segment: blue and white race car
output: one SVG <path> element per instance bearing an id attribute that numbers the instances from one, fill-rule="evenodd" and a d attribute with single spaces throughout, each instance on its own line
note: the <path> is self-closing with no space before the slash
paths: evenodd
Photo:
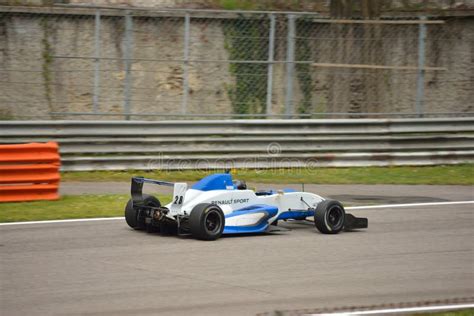
<path id="1" fill-rule="evenodd" d="M 368 222 L 367 218 L 357 218 L 350 214 L 346 214 L 344 208 L 340 202 L 326 199 L 316 194 L 291 190 L 267 191 L 255 191 L 248 189 L 244 181 L 233 180 L 229 172 L 209 175 L 188 188 L 187 183 L 175 183 L 138 177 L 132 177 L 131 191 L 132 197 L 127 204 L 125 210 L 125 218 L 128 225 L 135 229 L 145 229 L 150 232 L 158 231 L 164 234 L 176 233 L 180 235 L 189 234 L 196 238 L 204 240 L 216 240 L 223 234 L 243 234 L 268 232 L 277 229 L 277 221 L 314 219 L 315 226 L 321 232 L 327 234 L 336 234 L 343 230 L 349 231 L 355 229 L 368 228 Z M 144 182 L 173 187 L 173 198 L 171 203 L 163 206 L 156 197 L 142 193 Z"/>

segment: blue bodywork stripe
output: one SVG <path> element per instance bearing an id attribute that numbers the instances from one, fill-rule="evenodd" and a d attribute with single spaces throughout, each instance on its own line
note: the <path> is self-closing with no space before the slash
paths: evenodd
<path id="1" fill-rule="evenodd" d="M 307 217 L 314 216 L 314 211 L 302 210 L 294 210 L 290 211 L 283 212 L 278 216 L 277 220 L 293 219 L 297 220 L 301 220 L 306 218 Z"/>
<path id="2" fill-rule="evenodd" d="M 270 190 L 264 191 L 260 191 L 256 192 L 259 193 L 256 195 L 270 195 L 277 194 L 278 192 L 278 191 L 271 189 Z M 282 191 L 286 193 L 298 192 L 296 190 L 289 188 L 284 188 Z"/>
<path id="3" fill-rule="evenodd" d="M 251 226 L 225 226 L 223 234 L 252 233 L 264 232 L 267 228 L 269 226 L 268 219 L 276 216 L 278 212 L 278 208 L 276 206 L 261 204 L 246 207 L 235 211 L 226 215 L 225 218 L 230 218 L 249 214 L 262 213 L 262 218 L 255 225 Z"/>
<path id="4" fill-rule="evenodd" d="M 207 176 L 194 184 L 191 188 L 197 190 L 203 191 L 220 190 L 226 190 L 228 186 L 233 188 L 232 175 L 225 173 L 227 174 L 214 174 Z"/>
<path id="5" fill-rule="evenodd" d="M 223 234 L 228 234 L 249 233 L 259 233 L 264 232 L 268 228 L 269 224 L 267 220 L 275 215 L 269 216 L 265 218 L 256 225 L 254 226 L 225 226 Z M 307 217 L 314 216 L 314 211 L 309 211 L 306 210 L 302 211 L 289 211 L 281 213 L 278 217 L 277 220 L 293 219 L 298 220 L 303 220 Z"/>
<path id="6" fill-rule="evenodd" d="M 253 233 L 258 233 L 266 231 L 269 225 L 268 220 L 278 214 L 278 208 L 275 206 L 262 204 L 260 205 L 254 205 L 240 209 L 226 215 L 225 217 L 228 218 L 249 214 L 262 213 L 264 215 L 260 221 L 256 225 L 250 226 L 225 226 L 223 234 Z M 285 219 L 303 220 L 307 217 L 314 216 L 314 211 L 310 210 L 292 210 L 290 211 L 282 212 L 277 218 L 277 220 L 287 220 Z"/>
<path id="7" fill-rule="evenodd" d="M 226 226 L 224 229 L 223 234 L 229 234 L 248 233 L 260 233 L 265 231 L 269 225 L 267 221 L 266 220 L 255 226 Z"/>
<path id="8" fill-rule="evenodd" d="M 255 205 L 254 205 L 243 208 L 236 210 L 231 213 L 228 214 L 224 217 L 229 218 L 242 215 L 256 213 L 262 212 L 262 213 L 266 212 L 269 216 L 267 217 L 270 218 L 276 215 L 278 211 L 278 207 L 269 205 L 261 204 L 257 204 Z"/>

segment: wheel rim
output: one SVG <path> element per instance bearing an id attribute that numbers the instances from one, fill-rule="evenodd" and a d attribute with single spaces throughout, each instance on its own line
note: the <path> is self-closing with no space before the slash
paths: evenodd
<path id="1" fill-rule="evenodd" d="M 219 231 L 221 227 L 221 219 L 220 214 L 216 211 L 209 211 L 206 215 L 204 222 L 205 228 L 209 233 L 213 234 L 219 232 Z"/>
<path id="2" fill-rule="evenodd" d="M 343 224 L 344 219 L 343 210 L 338 206 L 334 206 L 328 210 L 327 215 L 327 222 L 332 229 L 337 228 Z"/>

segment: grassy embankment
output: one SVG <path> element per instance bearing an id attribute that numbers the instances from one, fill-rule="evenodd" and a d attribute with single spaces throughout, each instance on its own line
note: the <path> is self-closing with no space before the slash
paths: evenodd
<path id="1" fill-rule="evenodd" d="M 474 185 L 474 170 L 473 165 L 459 165 L 457 166 L 408 167 L 335 168 L 296 169 L 266 170 L 236 170 L 233 174 L 235 178 L 244 179 L 248 182 L 271 183 L 308 183 L 331 184 L 406 184 L 417 185 L 421 184 L 442 185 Z M 77 196 L 64 196 L 58 201 L 44 201 L 17 203 L 0 203 L 0 222 L 82 218 L 122 216 L 124 206 L 130 197 L 126 195 L 81 195 Z M 95 182 L 116 181 L 130 181 L 131 175 L 142 175 L 147 177 L 171 181 L 180 181 L 193 182 L 212 172 L 208 171 L 152 171 L 148 172 L 140 171 L 97 171 L 95 172 L 66 172 L 62 174 L 62 182 L 79 181 Z M 164 203 L 170 200 L 170 196 L 159 196 L 160 200 Z"/>
<path id="2" fill-rule="evenodd" d="M 232 171 L 233 177 L 246 180 L 247 182 L 270 183 L 306 183 L 329 184 L 407 184 L 416 185 L 420 184 L 437 185 L 474 185 L 474 165 L 470 164 L 463 165 L 411 167 L 376 167 L 354 168 L 317 168 L 254 170 L 246 169 Z M 81 172 L 63 172 L 61 181 L 83 181 L 90 182 L 129 181 L 132 176 L 139 175 L 151 178 L 173 181 L 179 181 L 194 182 L 215 171 L 192 170 L 185 170 L 181 171 L 103 171 Z"/>

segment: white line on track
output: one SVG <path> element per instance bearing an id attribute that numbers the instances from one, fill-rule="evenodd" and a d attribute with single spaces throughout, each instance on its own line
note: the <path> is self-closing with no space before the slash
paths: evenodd
<path id="1" fill-rule="evenodd" d="M 474 204 L 474 201 L 453 201 L 451 202 L 435 202 L 423 203 L 401 204 L 372 205 L 367 206 L 363 206 L 347 207 L 344 209 L 349 210 L 377 209 L 390 208 L 402 208 L 407 207 L 430 206 L 457 205 L 468 204 Z M 0 226 L 25 225 L 42 224 L 70 223 L 79 222 L 107 221 L 118 220 L 123 220 L 125 217 L 106 217 L 104 218 L 90 218 L 76 219 L 54 220 L 34 221 L 16 222 L 4 223 L 0 223 Z"/>
<path id="2" fill-rule="evenodd" d="M 428 306 L 417 307 L 397 308 L 390 309 L 370 310 L 359 311 L 343 312 L 330 313 L 312 314 L 306 314 L 313 316 L 339 316 L 362 315 L 386 314 L 405 313 L 413 312 L 436 311 L 460 309 L 474 308 L 474 304 L 459 304 L 457 305 Z"/>
<path id="3" fill-rule="evenodd" d="M 474 201 L 453 201 L 451 202 L 432 202 L 422 203 L 400 204 L 396 204 L 376 205 L 364 206 L 346 207 L 345 209 L 349 210 L 368 209 L 392 208 L 416 207 L 419 206 L 437 206 L 448 205 L 469 204 L 474 204 Z"/>
<path id="4" fill-rule="evenodd" d="M 125 218 L 123 217 L 108 217 L 106 218 L 89 218 L 77 219 L 55 220 L 33 221 L 18 222 L 4 223 L 0 223 L 0 226 L 21 225 L 45 224 L 65 223 L 82 222 L 101 221 L 122 220 Z"/>

